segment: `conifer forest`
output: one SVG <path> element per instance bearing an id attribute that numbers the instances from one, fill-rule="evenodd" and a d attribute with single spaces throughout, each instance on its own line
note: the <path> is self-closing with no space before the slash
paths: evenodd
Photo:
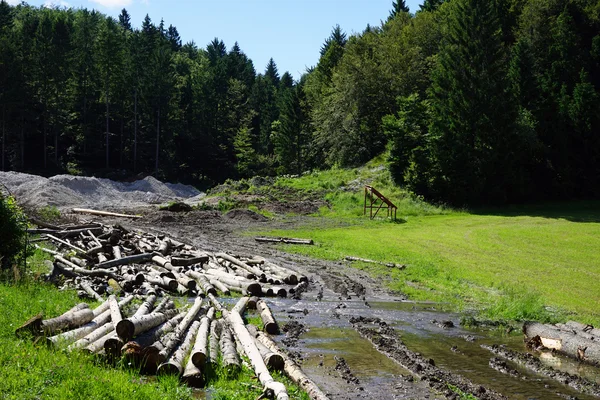
<path id="1" fill-rule="evenodd" d="M 254 64 L 237 43 L 225 43 L 217 37 L 208 44 L 183 43 L 175 26 L 147 17 L 134 22 L 124 8 L 117 20 L 93 10 L 35 7 L 22 3 L 16 6 L 0 1 L 0 168 L 48 175 L 59 173 L 94 175 L 123 179 L 141 174 L 207 187 L 231 178 L 302 173 L 306 171 L 361 164 L 388 150 L 394 181 L 429 200 L 458 206 L 496 204 L 571 198 L 599 198 L 600 187 L 600 0 L 426 0 L 418 10 L 409 10 L 403 1 L 390 2 L 390 15 L 381 15 L 382 22 L 352 36 L 336 25 L 320 47 L 320 60 L 296 81 L 289 72 L 279 71 L 273 58 L 266 66 Z"/>

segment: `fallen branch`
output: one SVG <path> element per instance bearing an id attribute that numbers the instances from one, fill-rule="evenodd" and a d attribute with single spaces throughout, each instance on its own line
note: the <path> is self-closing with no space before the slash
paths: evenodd
<path id="1" fill-rule="evenodd" d="M 314 245 L 314 241 L 311 239 L 286 238 L 286 237 L 255 237 L 255 241 L 263 243 L 283 243 L 287 244 L 306 245 Z"/>

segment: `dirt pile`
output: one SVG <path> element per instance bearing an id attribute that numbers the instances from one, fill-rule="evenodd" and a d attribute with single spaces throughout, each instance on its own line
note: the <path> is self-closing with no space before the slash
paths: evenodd
<path id="1" fill-rule="evenodd" d="M 91 177 L 81 177 L 66 175 L 58 175 L 50 178 L 15 172 L 0 172 L 0 180 L 15 196 L 24 207 L 42 207 L 46 206 L 67 207 L 81 206 L 92 207 L 97 209 L 138 207 L 183 199 L 200 198 L 203 194 L 192 186 L 179 184 L 164 183 L 150 176 L 134 182 L 118 182 L 107 179 Z"/>

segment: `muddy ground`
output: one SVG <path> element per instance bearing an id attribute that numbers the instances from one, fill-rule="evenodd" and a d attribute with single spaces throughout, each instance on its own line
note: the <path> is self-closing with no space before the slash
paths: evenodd
<path id="1" fill-rule="evenodd" d="M 459 390 L 480 399 L 592 399 L 594 394 L 577 392 L 565 382 L 564 374 L 558 374 L 562 380 L 553 378 L 553 373 L 540 374 L 527 369 L 518 360 L 500 359 L 498 352 L 492 353 L 486 346 L 501 345 L 520 353 L 527 353 L 521 336 L 508 336 L 496 329 L 468 330 L 460 326 L 461 315 L 442 312 L 440 305 L 412 302 L 401 294 L 388 292 L 381 282 L 352 267 L 345 261 L 334 262 L 309 258 L 284 252 L 277 245 L 257 243 L 247 232 L 275 229 L 289 229 L 307 222 L 309 217 L 281 217 L 269 219 L 247 210 L 235 210 L 223 215 L 216 211 L 195 211 L 187 213 L 177 213 L 146 208 L 134 210 L 144 214 L 144 218 L 133 221 L 103 218 L 103 223 L 119 223 L 126 227 L 137 228 L 150 232 L 163 233 L 207 251 L 226 251 L 235 254 L 263 256 L 280 265 L 296 270 L 309 277 L 309 289 L 295 298 L 271 298 L 269 302 L 282 328 L 282 334 L 276 337 L 281 346 L 300 363 L 309 376 L 333 399 L 457 399 Z M 555 355 L 536 356 L 549 367 L 579 376 L 599 385 L 600 377 L 598 370 Z M 81 219 L 98 219 L 92 217 L 72 216 Z"/>

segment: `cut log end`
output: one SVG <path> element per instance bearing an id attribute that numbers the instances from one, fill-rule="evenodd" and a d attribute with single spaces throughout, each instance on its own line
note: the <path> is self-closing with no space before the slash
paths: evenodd
<path id="1" fill-rule="evenodd" d="M 163 376 L 168 375 L 178 376 L 182 373 L 181 372 L 178 366 L 173 363 L 167 362 L 168 363 L 164 363 L 160 364 L 157 370 L 157 375 L 159 375 Z"/>
<path id="2" fill-rule="evenodd" d="M 29 333 L 36 335 L 42 330 L 42 324 L 43 316 L 41 313 L 31 318 L 18 328 L 15 331 L 16 336 L 20 337 L 24 336 Z"/>

